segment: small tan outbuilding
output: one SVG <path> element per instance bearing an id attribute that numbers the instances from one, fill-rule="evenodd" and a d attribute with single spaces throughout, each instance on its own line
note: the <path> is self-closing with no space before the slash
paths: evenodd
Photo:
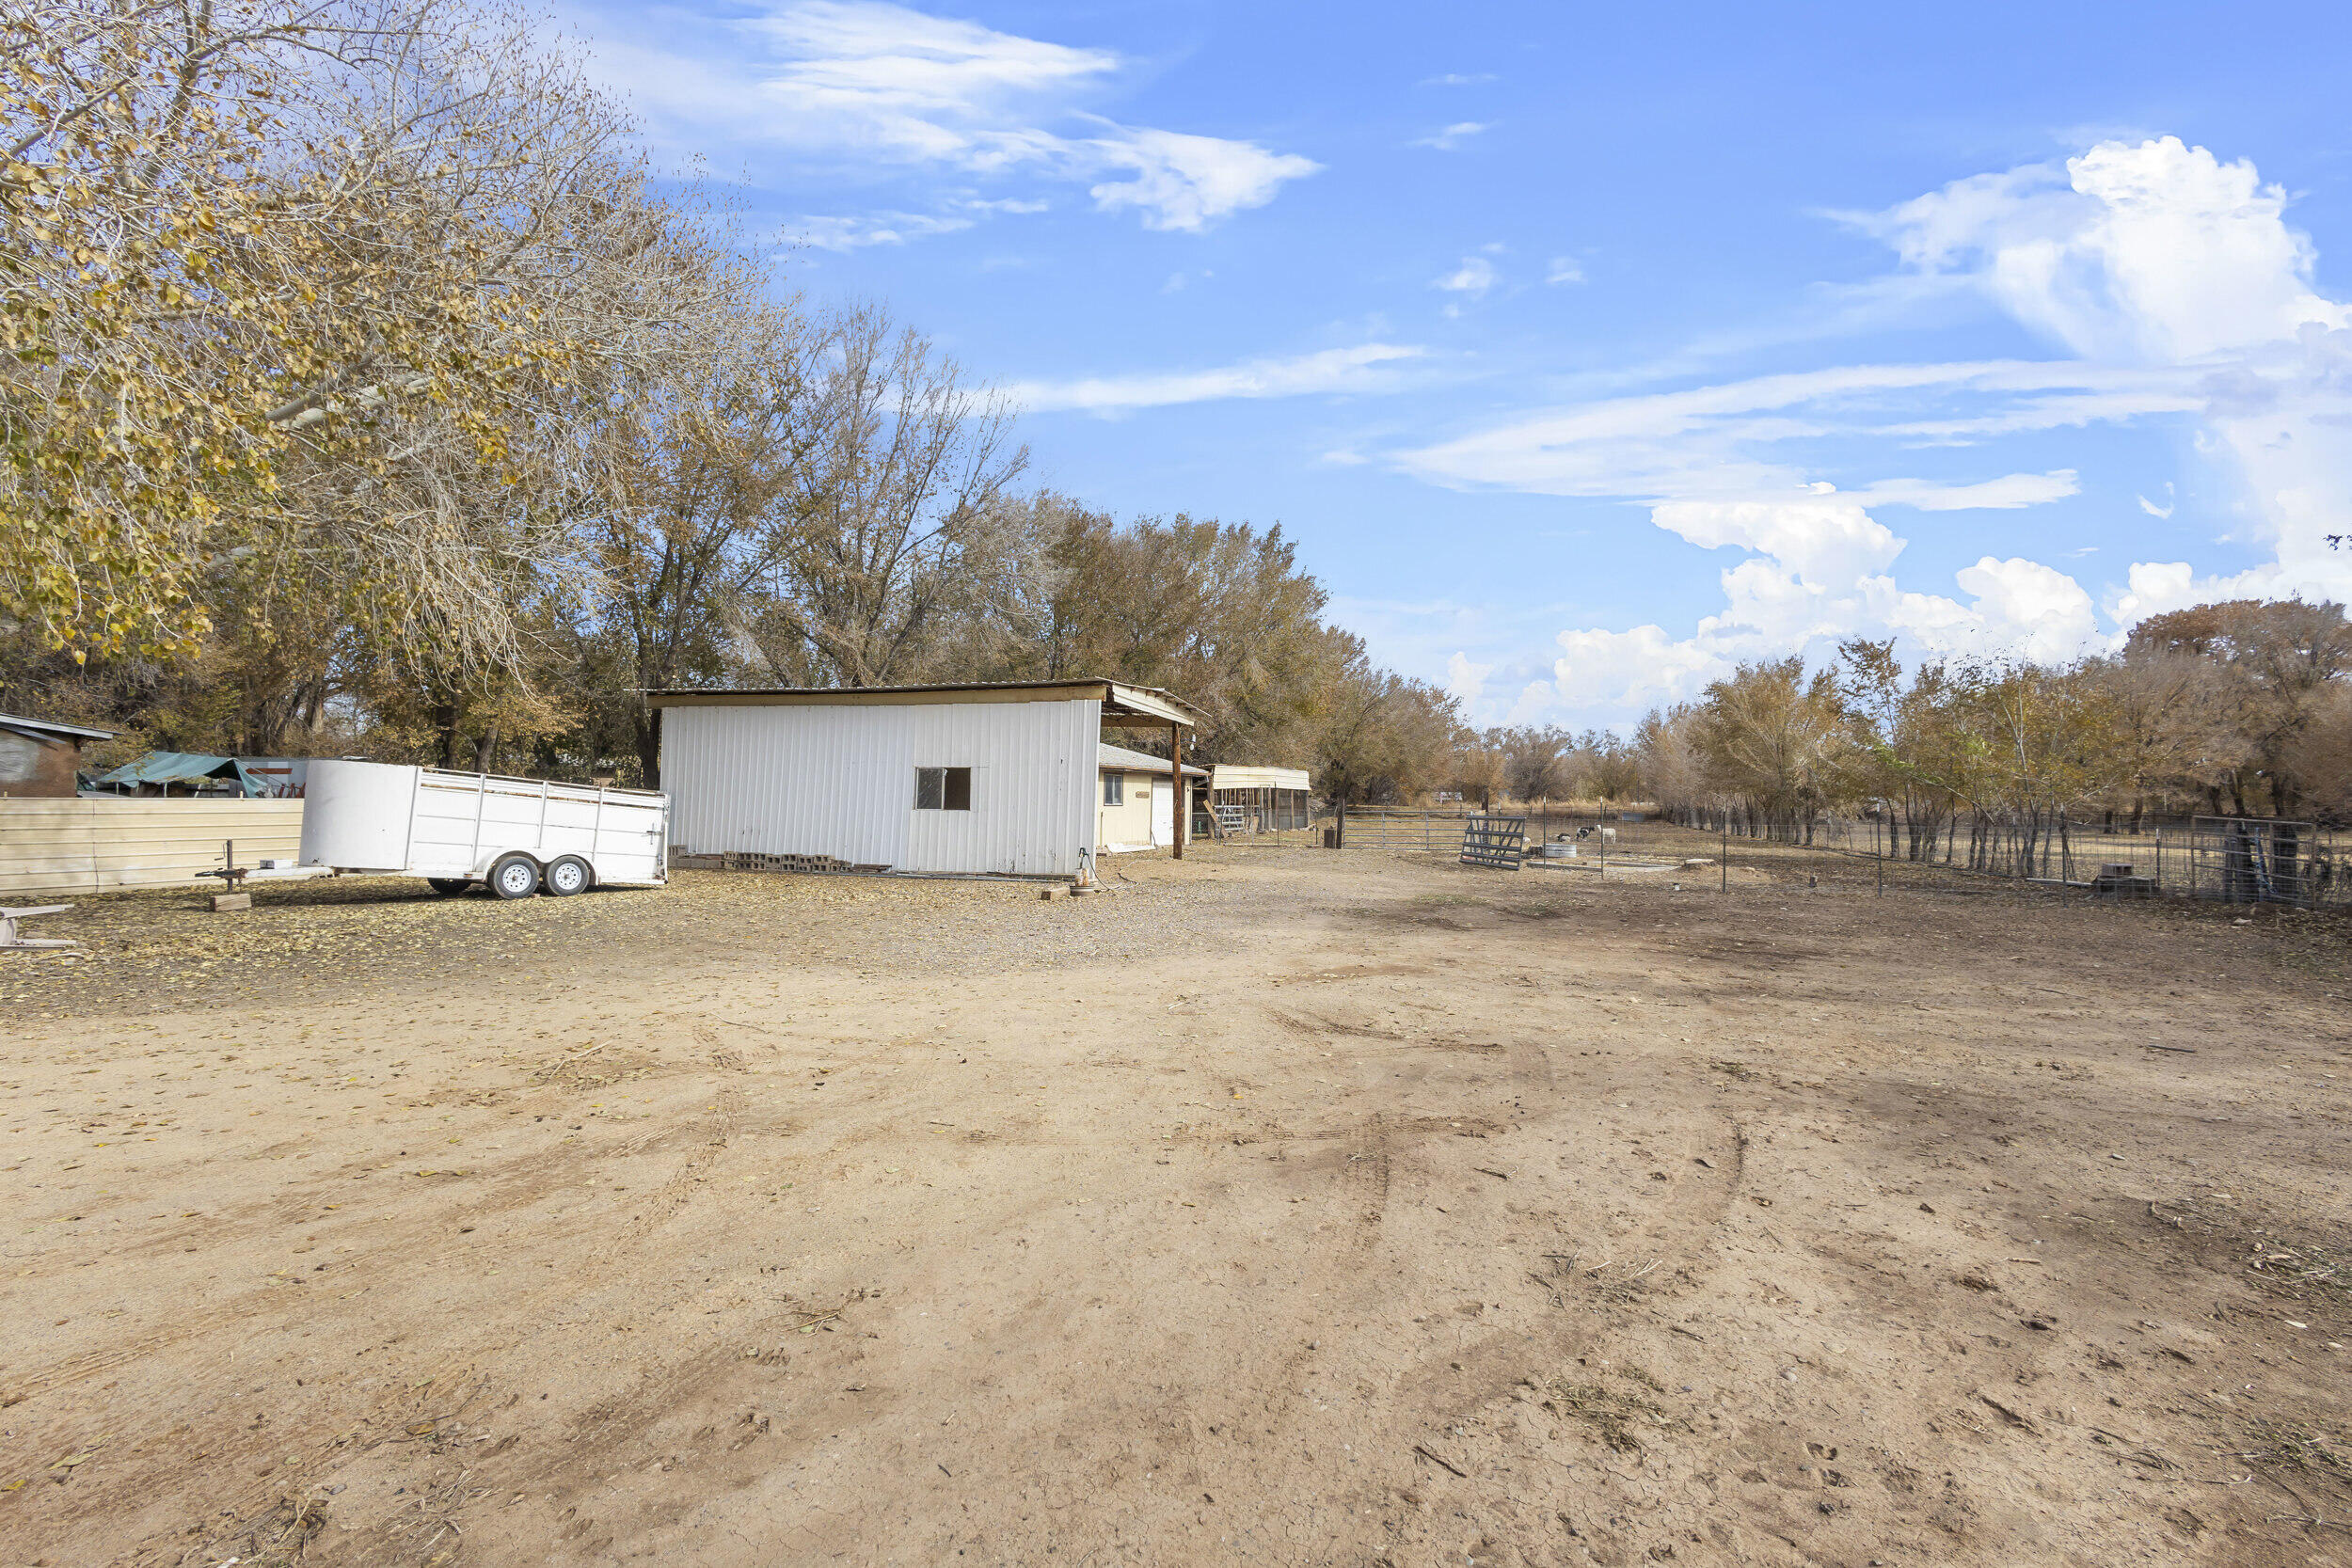
<path id="1" fill-rule="evenodd" d="M 1098 746 L 1098 853 L 1120 853 L 1171 846 L 1176 821 L 1176 806 L 1168 759 L 1102 742 Z M 1209 777 L 1204 769 L 1185 764 L 1183 770 L 1188 795 L 1197 795 L 1198 784 Z"/>

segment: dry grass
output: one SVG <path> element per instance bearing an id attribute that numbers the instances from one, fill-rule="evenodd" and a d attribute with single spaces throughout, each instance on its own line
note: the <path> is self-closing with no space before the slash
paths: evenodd
<path id="1" fill-rule="evenodd" d="M 1591 1428 L 1612 1450 L 1623 1453 L 1639 1452 L 1645 1446 L 1633 1429 L 1637 1424 L 1662 1430 L 1676 1426 L 1662 1407 L 1641 1397 L 1613 1390 L 1598 1384 L 1572 1384 L 1564 1381 L 1553 1383 L 1540 1407 L 1575 1419 Z M 1655 1381 L 1645 1378 L 1650 1387 L 1659 1387 Z"/>

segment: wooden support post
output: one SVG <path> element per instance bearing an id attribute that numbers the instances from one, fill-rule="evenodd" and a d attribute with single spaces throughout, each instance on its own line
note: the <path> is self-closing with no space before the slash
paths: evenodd
<path id="1" fill-rule="evenodd" d="M 1184 859 L 1188 813 L 1183 776 L 1182 726 L 1172 721 L 1169 725 L 1171 736 L 1171 776 L 1174 798 L 1172 831 L 1173 859 Z"/>

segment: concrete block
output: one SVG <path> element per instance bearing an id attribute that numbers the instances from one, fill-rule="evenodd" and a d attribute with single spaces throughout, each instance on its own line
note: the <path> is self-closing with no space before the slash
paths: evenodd
<path id="1" fill-rule="evenodd" d="M 211 901 L 213 911 L 223 912 L 248 911 L 252 906 L 252 895 L 246 893 L 232 893 L 214 895 Z"/>

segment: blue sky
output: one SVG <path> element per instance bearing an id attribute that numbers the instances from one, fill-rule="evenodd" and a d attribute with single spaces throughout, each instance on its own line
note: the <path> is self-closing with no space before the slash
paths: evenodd
<path id="1" fill-rule="evenodd" d="M 1283 526 L 1377 657 L 1454 689 L 1478 721 L 1621 724 L 1748 659 L 1892 634 L 1909 657 L 2095 651 L 2140 615 L 2223 595 L 2352 596 L 2352 561 L 2324 540 L 2352 526 L 2352 121 L 2341 112 L 2352 29 L 2343 6 L 1812 6 L 885 4 L 771 0 L 762 4 L 570 8 L 563 21 L 641 112 L 664 160 L 697 158 L 781 252 L 779 288 L 882 301 L 1021 402 L 1034 480 L 1123 515 L 1182 512 Z"/>

